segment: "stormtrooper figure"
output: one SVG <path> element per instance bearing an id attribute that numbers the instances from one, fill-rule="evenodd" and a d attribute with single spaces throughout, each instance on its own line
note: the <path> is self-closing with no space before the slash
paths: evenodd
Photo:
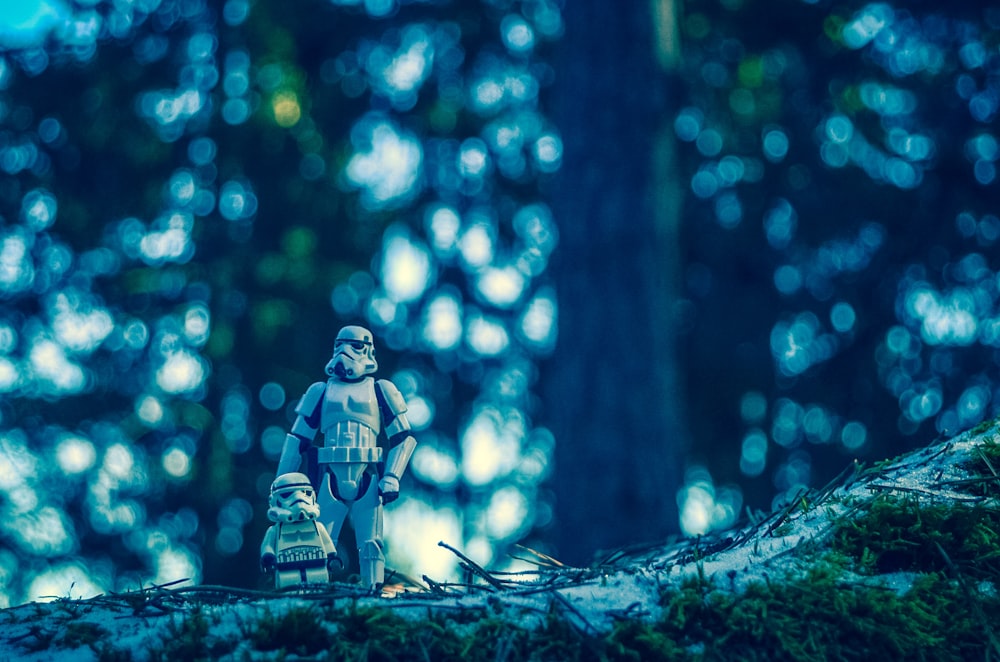
<path id="1" fill-rule="evenodd" d="M 276 588 L 305 583 L 324 583 L 329 581 L 329 566 L 338 560 L 334 544 L 328 532 L 317 520 L 320 512 L 315 492 L 307 477 L 301 473 L 287 473 L 279 476 L 272 484 L 270 492 L 268 518 L 275 523 L 267 531 L 261 546 L 261 568 L 268 572 L 274 570 Z"/>
<path id="2" fill-rule="evenodd" d="M 314 383 L 303 395 L 295 410 L 297 417 L 288 435 L 279 461 L 278 474 L 297 471 L 305 452 L 315 452 L 320 520 L 327 528 L 332 539 L 336 541 L 348 514 L 356 535 L 362 579 L 373 591 L 378 591 L 384 582 L 383 523 L 383 506 L 399 496 L 399 481 L 417 444 L 406 416 L 407 407 L 398 389 L 388 380 L 376 380 L 371 376 L 377 369 L 371 331 L 359 326 L 346 326 L 337 333 L 332 358 L 326 366 L 327 381 Z M 323 447 L 312 446 L 318 431 L 323 433 Z M 381 435 L 385 439 L 384 448 L 377 443 Z"/>

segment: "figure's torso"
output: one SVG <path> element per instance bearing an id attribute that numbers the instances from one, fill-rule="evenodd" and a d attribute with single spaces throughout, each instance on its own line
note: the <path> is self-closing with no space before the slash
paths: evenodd
<path id="1" fill-rule="evenodd" d="M 373 466 L 381 460 L 382 449 L 378 447 L 378 436 L 381 429 L 381 420 L 374 379 L 367 377 L 357 382 L 344 382 L 331 379 L 327 384 L 321 407 L 320 428 L 324 436 L 324 446 L 318 450 L 317 459 L 319 463 L 327 465 L 336 478 L 336 490 L 340 497 L 349 500 L 356 498 L 361 476 L 369 466 Z"/>
<path id="2" fill-rule="evenodd" d="M 315 561 L 325 560 L 326 554 L 323 547 L 322 539 L 317 529 L 317 524 L 315 520 L 307 520 L 299 522 L 281 522 L 277 538 L 275 548 L 277 562 L 279 566 Z"/>
<path id="3" fill-rule="evenodd" d="M 326 446 L 347 447 L 376 447 L 381 424 L 374 380 L 369 376 L 357 382 L 343 382 L 331 379 L 327 384 L 321 411 L 321 430 L 324 434 Z"/>

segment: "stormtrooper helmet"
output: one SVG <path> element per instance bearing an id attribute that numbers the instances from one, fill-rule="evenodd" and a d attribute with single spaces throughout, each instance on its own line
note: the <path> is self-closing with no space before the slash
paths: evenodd
<path id="1" fill-rule="evenodd" d="M 371 332 L 366 328 L 354 325 L 344 327 L 338 332 L 335 342 L 333 357 L 326 366 L 326 372 L 328 376 L 347 381 L 358 380 L 365 376 L 376 372 L 377 366 Z"/>
<path id="2" fill-rule="evenodd" d="M 295 522 L 316 519 L 319 515 L 319 508 L 316 498 L 316 494 L 306 475 L 296 472 L 279 475 L 271 485 L 269 503 L 268 518 L 274 522 Z"/>

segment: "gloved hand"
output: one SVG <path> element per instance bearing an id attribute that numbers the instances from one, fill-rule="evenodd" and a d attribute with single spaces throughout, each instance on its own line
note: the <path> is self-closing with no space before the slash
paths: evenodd
<path id="1" fill-rule="evenodd" d="M 391 475 L 387 475 L 379 481 L 379 493 L 384 503 L 390 503 L 399 497 L 399 479 Z"/>

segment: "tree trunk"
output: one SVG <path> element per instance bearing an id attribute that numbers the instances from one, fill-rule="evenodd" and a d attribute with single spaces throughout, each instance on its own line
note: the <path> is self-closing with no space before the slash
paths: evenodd
<path id="1" fill-rule="evenodd" d="M 555 480 L 557 554 L 562 561 L 579 564 L 601 549 L 662 537 L 677 530 L 677 496 L 685 444 L 677 372 L 674 314 L 679 274 L 677 241 L 680 193 L 676 183 L 667 76 L 663 67 L 676 59 L 663 33 L 673 17 L 673 3 L 612 3 L 593 1 L 572 4 L 565 13 L 566 27 L 556 69 L 560 73 L 553 90 L 552 111 L 564 139 L 564 164 L 552 200 L 560 230 L 560 247 L 552 268 L 559 294 L 560 335 L 558 347 L 546 369 L 547 409 L 543 419 L 557 439 Z"/>

